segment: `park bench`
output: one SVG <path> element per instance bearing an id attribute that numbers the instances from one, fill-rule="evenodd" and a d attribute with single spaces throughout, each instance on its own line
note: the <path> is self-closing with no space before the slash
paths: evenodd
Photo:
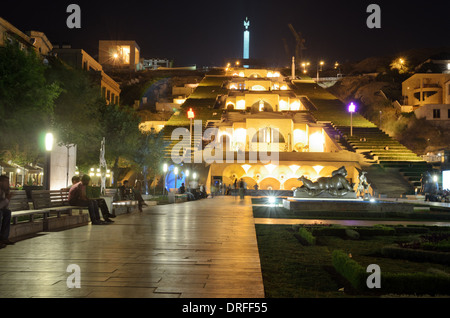
<path id="1" fill-rule="evenodd" d="M 19 237 L 31 235 L 41 232 L 64 229 L 71 227 L 83 225 L 87 224 L 88 220 L 88 215 L 83 213 L 84 208 L 66 205 L 65 193 L 60 191 L 53 191 L 51 196 L 49 191 L 33 190 L 31 193 L 31 198 L 28 197 L 26 191 L 20 190 L 13 190 L 11 199 L 8 207 L 11 211 L 11 217 L 12 221 L 10 237 Z M 72 209 L 78 209 L 81 215 L 72 215 Z M 64 212 L 69 215 L 61 217 Z M 48 198 L 52 197 L 52 200 L 48 200 Z"/>
<path id="2" fill-rule="evenodd" d="M 61 213 L 67 213 L 68 215 L 72 215 L 72 210 L 78 210 L 81 215 L 83 210 L 87 210 L 87 207 L 71 206 L 68 201 L 68 197 L 69 189 L 62 189 L 60 190 L 32 190 L 31 195 L 34 209 L 39 210 L 45 210 L 51 213 L 56 213 L 57 217 L 61 216 Z"/>
<path id="3" fill-rule="evenodd" d="M 105 191 L 105 196 L 114 198 L 112 200 L 112 209 L 111 213 L 116 216 L 116 212 L 121 209 L 119 208 L 124 208 L 126 209 L 126 213 L 130 213 L 131 209 L 135 209 L 138 205 L 138 201 L 126 198 L 121 198 L 120 194 L 117 188 L 106 188 Z"/>
<path id="4" fill-rule="evenodd" d="M 34 221 L 34 215 L 41 215 L 45 220 L 48 215 L 48 210 L 36 209 L 31 209 L 29 201 L 25 190 L 11 190 L 12 196 L 8 207 L 11 211 L 12 224 L 18 224 L 19 217 L 25 216 L 29 216 L 29 221 L 32 222 Z"/>

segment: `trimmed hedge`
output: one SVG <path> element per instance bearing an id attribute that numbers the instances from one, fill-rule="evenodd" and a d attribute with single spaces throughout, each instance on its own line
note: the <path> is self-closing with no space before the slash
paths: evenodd
<path id="1" fill-rule="evenodd" d="M 399 294 L 412 294 L 445 295 L 450 294 L 450 278 L 449 276 L 432 273 L 427 273 L 419 272 L 414 274 L 400 273 L 381 273 L 381 290 L 384 292 Z"/>
<path id="2" fill-rule="evenodd" d="M 340 250 L 334 250 L 332 254 L 332 263 L 337 272 L 346 279 L 347 279 L 354 288 L 360 290 L 367 289 L 366 280 L 368 275 L 365 270 L 362 266 L 352 259 L 344 252 Z"/>
<path id="3" fill-rule="evenodd" d="M 387 257 L 405 259 L 415 261 L 419 261 L 436 263 L 441 264 L 450 264 L 450 253 L 439 252 L 426 250 L 399 247 L 397 246 L 386 246 L 381 249 L 381 254 Z"/>
<path id="4" fill-rule="evenodd" d="M 394 228 L 380 225 L 376 225 L 372 227 L 365 227 L 357 228 L 356 231 L 362 236 L 390 236 L 395 235 L 396 231 Z"/>
<path id="5" fill-rule="evenodd" d="M 347 279 L 354 288 L 363 291 L 367 291 L 371 290 L 376 292 L 400 294 L 418 294 L 441 295 L 446 295 L 450 294 L 450 276 L 433 273 L 389 273 L 385 272 L 381 269 L 381 289 L 369 289 L 366 282 L 369 274 L 365 268 L 349 257 L 347 254 L 340 250 L 335 250 L 332 254 L 332 263 L 337 272 L 342 276 Z"/>
<path id="6" fill-rule="evenodd" d="M 347 237 L 345 232 L 346 228 L 345 227 L 335 226 L 331 226 L 327 227 L 313 228 L 312 233 L 313 236 L 335 236 L 343 238 Z"/>
<path id="7" fill-rule="evenodd" d="M 303 227 L 300 227 L 298 231 L 298 234 L 302 244 L 307 245 L 315 245 L 316 243 L 316 239 L 312 234 L 310 231 Z"/>

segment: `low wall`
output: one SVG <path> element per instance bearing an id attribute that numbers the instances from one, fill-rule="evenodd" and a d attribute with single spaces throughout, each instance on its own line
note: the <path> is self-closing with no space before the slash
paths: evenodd
<path id="1" fill-rule="evenodd" d="M 371 202 L 359 200 L 327 200 L 323 199 L 317 200 L 306 200 L 284 199 L 283 202 L 283 207 L 295 212 L 312 211 L 318 211 L 351 212 L 375 212 L 388 213 L 392 212 L 401 213 L 410 213 L 414 212 L 414 205 L 405 203 L 391 202 Z"/>
<path id="2" fill-rule="evenodd" d="M 75 214 L 71 216 L 67 215 L 62 215 L 59 217 L 51 217 L 46 220 L 40 219 L 30 222 L 21 222 L 17 224 L 11 224 L 9 239 L 12 239 L 34 235 L 35 235 L 41 232 L 62 230 L 85 225 L 89 224 L 90 219 L 87 213 L 81 214 Z"/>

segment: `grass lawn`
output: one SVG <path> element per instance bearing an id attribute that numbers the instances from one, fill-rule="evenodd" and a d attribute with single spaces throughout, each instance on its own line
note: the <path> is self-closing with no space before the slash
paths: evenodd
<path id="1" fill-rule="evenodd" d="M 303 247 L 295 237 L 291 226 L 277 225 L 256 225 L 257 236 L 262 270 L 266 298 L 294 298 L 317 297 L 341 297 L 345 295 L 337 290 L 343 286 L 339 283 L 340 277 L 334 272 L 331 262 L 331 256 L 330 252 L 326 246 Z"/>

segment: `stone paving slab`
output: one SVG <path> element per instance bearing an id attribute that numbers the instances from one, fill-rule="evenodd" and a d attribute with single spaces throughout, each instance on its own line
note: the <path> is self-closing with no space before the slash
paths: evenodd
<path id="1" fill-rule="evenodd" d="M 235 197 L 216 197 L 192 202 L 146 207 L 142 213 L 138 212 L 118 216 L 111 225 L 94 226 L 90 225 L 57 232 L 42 233 L 38 236 L 18 242 L 14 245 L 0 250 L 0 298 L 25 298 L 34 297 L 57 298 L 264 298 L 264 290 L 250 198 L 241 201 Z M 68 288 L 67 279 L 72 273 L 66 271 L 69 264 L 77 264 L 81 270 L 81 288 Z"/>

